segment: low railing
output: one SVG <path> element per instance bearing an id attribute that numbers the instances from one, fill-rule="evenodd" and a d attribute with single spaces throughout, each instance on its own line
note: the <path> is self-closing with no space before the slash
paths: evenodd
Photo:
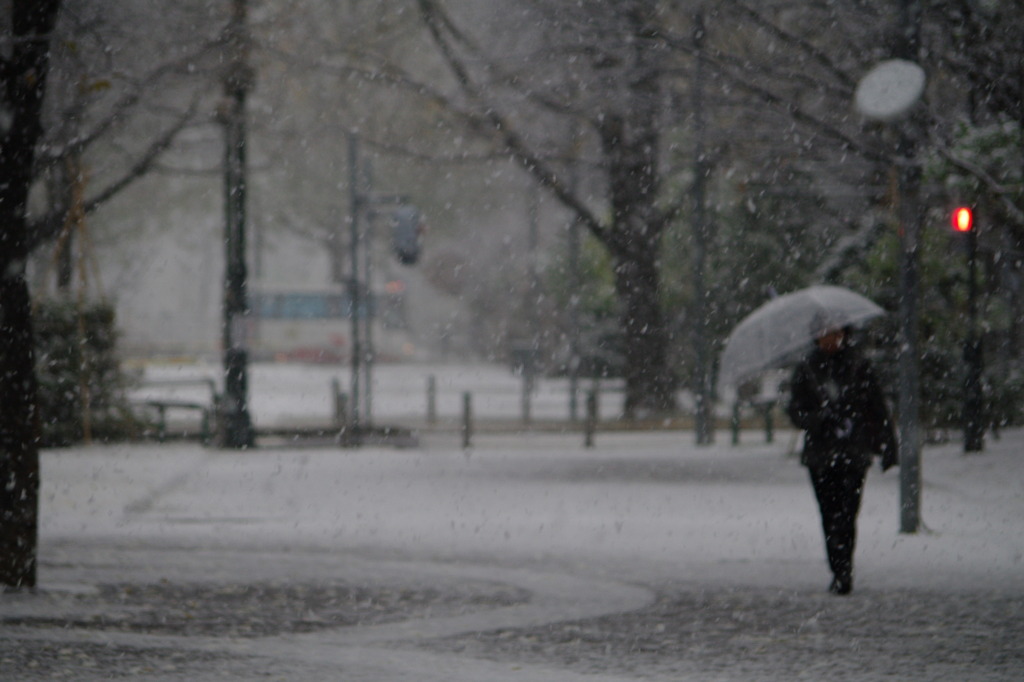
<path id="1" fill-rule="evenodd" d="M 198 400 L 175 397 L 152 397 L 140 399 L 136 403 L 156 413 L 156 439 L 160 442 L 166 442 L 171 432 L 169 426 L 168 413 L 174 411 L 195 412 L 199 415 L 198 436 L 205 445 L 212 442 L 217 409 L 220 399 L 216 383 L 212 378 L 201 378 L 151 380 L 143 382 L 142 388 L 184 388 L 196 386 L 206 387 L 209 394 L 208 402 Z"/>

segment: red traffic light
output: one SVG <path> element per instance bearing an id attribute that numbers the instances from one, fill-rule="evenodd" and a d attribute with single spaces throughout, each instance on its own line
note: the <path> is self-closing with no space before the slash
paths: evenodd
<path id="1" fill-rule="evenodd" d="M 971 208 L 962 206 L 956 208 L 952 214 L 952 224 L 954 229 L 959 232 L 970 232 L 973 228 L 973 212 Z"/>

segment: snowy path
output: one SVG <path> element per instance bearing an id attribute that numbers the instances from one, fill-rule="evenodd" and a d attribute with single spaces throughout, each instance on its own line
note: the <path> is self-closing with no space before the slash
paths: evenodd
<path id="1" fill-rule="evenodd" d="M 529 591 L 530 601 L 359 628 L 344 627 L 256 638 L 156 635 L 106 629 L 1 625 L 0 642 L 43 647 L 50 637 L 56 652 L 87 653 L 100 663 L 95 679 L 103 679 L 101 651 L 153 655 L 162 666 L 175 651 L 177 670 L 142 665 L 146 680 L 250 678 L 380 680 L 752 679 L 792 679 L 795 660 L 812 670 L 834 658 L 850 679 L 883 679 L 884 665 L 857 677 L 858 646 L 878 657 L 896 657 L 901 679 L 1013 679 L 1024 667 L 1020 617 L 1024 602 L 1024 433 L 1015 430 L 977 456 L 964 457 L 955 444 L 925 450 L 923 517 L 930 531 L 912 536 L 898 534 L 898 475 L 871 472 L 862 509 L 856 593 L 846 602 L 822 593 L 827 578 L 816 512 L 804 471 L 786 452 L 792 434 L 781 433 L 773 445 L 693 447 L 691 433 L 600 433 L 595 450 L 583 450 L 577 437 L 534 434 L 482 438 L 470 454 L 430 440 L 419 450 L 268 449 L 244 453 L 209 450 L 187 444 L 78 448 L 44 454 L 40 576 L 44 589 L 102 584 L 295 583 L 344 579 L 371 586 L 448 586 L 486 581 Z M 38 600 L 0 597 L 3 617 L 46 615 Z M 958 647 L 964 650 L 924 666 L 931 646 Z M 906 609 L 913 617 L 883 619 L 871 629 L 879 609 Z M 892 649 L 889 637 L 909 645 Z"/>

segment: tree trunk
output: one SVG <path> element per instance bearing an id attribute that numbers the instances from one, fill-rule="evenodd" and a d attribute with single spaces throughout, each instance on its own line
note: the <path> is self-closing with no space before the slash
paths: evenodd
<path id="1" fill-rule="evenodd" d="M 664 413 L 675 410 L 674 377 L 668 365 L 668 339 L 660 303 L 660 273 L 658 267 L 660 255 L 663 218 L 654 204 L 658 183 L 656 172 L 658 142 L 654 115 L 646 117 L 634 115 L 628 122 L 608 116 L 601 132 L 609 164 L 609 176 L 613 221 L 612 227 L 604 236 L 606 244 L 615 261 L 615 282 L 622 315 L 621 327 L 625 338 L 626 418 L 634 418 L 642 412 Z"/>
<path id="2" fill-rule="evenodd" d="M 668 338 L 661 308 L 659 263 L 662 234 L 666 219 L 656 204 L 660 189 L 659 155 L 662 96 L 661 89 L 661 54 L 651 43 L 649 22 L 654 15 L 653 6 L 641 5 L 625 13 L 632 37 L 630 67 L 617 79 L 624 84 L 625 107 L 620 103 L 611 103 L 617 110 L 605 111 L 599 120 L 598 129 L 607 166 L 612 223 L 603 240 L 615 260 L 616 290 L 623 316 L 621 325 L 626 341 L 626 378 L 625 416 L 632 419 L 644 413 L 662 413 L 675 411 L 674 377 L 668 365 Z"/>
<path id="3" fill-rule="evenodd" d="M 23 276 L 6 274 L 0 278 L 0 307 L 3 317 L 0 327 L 0 419 L 0 479 L 4 487 L 0 500 L 0 584 L 15 587 L 34 587 L 36 580 L 36 555 L 39 476 L 38 427 L 35 404 L 36 392 L 33 352 L 33 339 L 28 286 Z"/>
<path id="4" fill-rule="evenodd" d="M 622 326 L 626 340 L 625 359 L 625 416 L 631 419 L 646 413 L 666 413 L 675 410 L 674 378 L 668 367 L 667 347 L 668 339 L 659 302 L 660 283 L 656 260 L 658 252 L 657 248 L 641 248 L 617 255 L 616 276 L 616 290 L 623 307 Z"/>
<path id="5" fill-rule="evenodd" d="M 0 486 L 0 584 L 13 587 L 34 587 L 36 582 L 36 558 L 39 475 L 38 429 L 30 299 L 25 270 L 29 241 L 26 212 L 28 195 L 32 180 L 36 145 L 42 134 L 42 105 L 48 68 L 49 43 L 59 6 L 59 0 L 15 0 L 10 7 L 14 43 L 10 58 L 1 64 L 2 84 L 0 107 L 11 114 L 9 126 L 0 139 L 0 242 Z"/>

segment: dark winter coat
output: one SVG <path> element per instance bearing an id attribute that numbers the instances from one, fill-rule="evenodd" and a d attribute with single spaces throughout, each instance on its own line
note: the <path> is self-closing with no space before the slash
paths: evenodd
<path id="1" fill-rule="evenodd" d="M 854 465 L 870 466 L 872 455 L 881 455 L 883 470 L 895 465 L 898 458 L 896 437 L 885 400 L 870 364 L 850 346 L 829 354 L 815 347 L 807 357 L 794 369 L 788 413 L 793 424 L 806 431 L 801 463 L 811 468 L 827 466 L 839 458 Z"/>

